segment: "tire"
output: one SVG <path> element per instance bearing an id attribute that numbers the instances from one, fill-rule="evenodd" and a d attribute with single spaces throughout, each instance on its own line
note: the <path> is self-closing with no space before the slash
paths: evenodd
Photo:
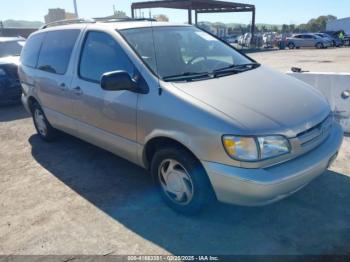
<path id="1" fill-rule="evenodd" d="M 323 49 L 324 47 L 323 43 L 317 43 L 316 46 L 317 49 Z"/>
<path id="2" fill-rule="evenodd" d="M 174 146 L 172 147 L 161 149 L 154 154 L 151 165 L 151 172 L 155 183 L 164 201 L 170 208 L 179 213 L 186 215 L 193 215 L 198 213 L 215 200 L 215 195 L 210 183 L 209 179 L 202 165 L 193 155 L 183 148 Z"/>
<path id="3" fill-rule="evenodd" d="M 42 109 L 38 103 L 34 103 L 32 107 L 32 116 L 35 128 L 37 132 L 37 133 L 41 139 L 47 142 L 51 142 L 55 140 L 57 138 L 58 132 L 58 131 L 51 126 L 46 117 Z"/>
<path id="4" fill-rule="evenodd" d="M 295 47 L 296 47 L 294 43 L 289 43 L 288 46 L 289 49 L 295 49 Z"/>

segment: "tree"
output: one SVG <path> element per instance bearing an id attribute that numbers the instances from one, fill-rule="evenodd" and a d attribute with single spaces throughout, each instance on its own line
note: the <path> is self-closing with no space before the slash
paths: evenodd
<path id="1" fill-rule="evenodd" d="M 114 16 L 117 18 L 127 18 L 128 17 L 125 12 L 120 10 L 116 10 L 114 13 Z"/>
<path id="2" fill-rule="evenodd" d="M 279 32 L 280 31 L 277 25 L 273 25 L 271 28 L 273 32 Z"/>
<path id="3" fill-rule="evenodd" d="M 337 19 L 338 18 L 332 15 L 328 15 L 326 16 L 321 16 L 315 19 L 311 19 L 307 24 L 302 24 L 298 26 L 296 31 L 301 32 L 321 32 L 326 30 L 326 26 L 329 21 L 332 21 Z"/>
<path id="4" fill-rule="evenodd" d="M 158 14 L 160 15 L 154 15 L 153 18 L 158 21 L 161 22 L 168 22 L 169 20 L 169 19 L 166 15 L 162 14 Z"/>
<path id="5" fill-rule="evenodd" d="M 294 24 L 290 24 L 289 27 L 289 31 L 290 33 L 294 33 L 296 29 L 296 25 Z"/>
<path id="6" fill-rule="evenodd" d="M 287 24 L 283 24 L 282 27 L 282 29 L 281 29 L 283 33 L 288 33 L 289 31 L 289 26 Z"/>
<path id="7" fill-rule="evenodd" d="M 266 25 L 261 25 L 260 27 L 260 31 L 263 33 L 268 31 Z"/>

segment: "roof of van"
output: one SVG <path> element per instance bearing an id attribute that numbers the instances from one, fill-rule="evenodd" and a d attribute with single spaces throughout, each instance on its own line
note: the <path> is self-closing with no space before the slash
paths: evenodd
<path id="1" fill-rule="evenodd" d="M 46 30 L 48 31 L 60 29 L 76 29 L 88 27 L 91 28 L 104 28 L 108 27 L 117 30 L 119 30 L 137 28 L 151 27 L 180 26 L 190 26 L 192 25 L 177 23 L 164 22 L 146 21 L 115 21 L 117 22 L 111 21 L 96 21 L 94 22 L 87 22 L 73 23 L 62 25 L 58 25 L 50 26 L 50 25 L 46 28 L 45 28 L 38 31 Z"/>

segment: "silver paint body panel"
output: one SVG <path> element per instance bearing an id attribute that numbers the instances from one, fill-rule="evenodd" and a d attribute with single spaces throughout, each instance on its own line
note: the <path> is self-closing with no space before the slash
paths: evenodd
<path id="1" fill-rule="evenodd" d="M 245 204 L 255 204 L 249 199 L 254 198 L 256 204 L 267 203 L 265 195 L 260 199 L 254 188 L 258 191 L 260 187 L 253 183 L 246 187 L 246 181 L 241 179 L 229 179 L 230 183 L 223 187 L 228 175 L 233 177 L 248 174 L 255 174 L 259 177 L 270 176 L 263 170 L 277 166 L 280 173 L 274 181 L 275 187 L 269 194 L 279 194 L 278 183 L 284 179 L 284 174 L 306 177 L 300 187 L 327 169 L 325 163 L 330 155 L 324 153 L 324 146 L 330 138 L 325 137 L 321 144 L 303 151 L 297 141 L 298 134 L 307 130 L 322 122 L 331 113 L 328 103 L 318 91 L 302 82 L 262 66 L 256 69 L 238 74 L 219 78 L 188 83 L 177 83 L 163 82 L 153 75 L 120 35 L 115 31 L 118 29 L 150 26 L 151 22 L 132 22 L 130 23 L 103 23 L 61 26 L 42 30 L 37 33 L 61 29 L 80 29 L 81 33 L 74 48 L 69 66 L 65 75 L 59 76 L 20 65 L 19 74 L 25 91 L 21 101 L 29 111 L 28 100 L 31 96 L 39 102 L 52 126 L 112 152 L 141 166 L 147 167 L 148 163 L 144 161 L 144 149 L 148 142 L 155 138 L 164 137 L 177 141 L 189 149 L 202 163 L 208 174 L 219 200 L 232 203 Z M 98 84 L 79 79 L 77 72 L 79 57 L 85 33 L 89 30 L 102 31 L 112 36 L 121 46 L 149 86 L 149 94 L 138 94 L 126 91 L 103 91 Z M 288 138 L 293 146 L 291 154 L 262 162 L 246 163 L 233 160 L 225 152 L 221 139 L 224 134 L 243 135 L 267 135 L 280 134 Z M 308 167 L 303 170 L 291 172 L 290 166 L 301 157 L 317 171 L 307 173 Z M 342 135 L 341 131 L 335 123 L 332 132 L 337 134 L 331 151 L 337 152 Z M 295 191 L 296 187 L 283 187 L 284 195 Z M 170 25 L 167 23 L 152 23 L 153 26 Z M 78 85 L 81 89 L 81 94 L 73 91 Z M 60 88 L 61 82 L 65 82 L 65 89 Z M 311 154 L 321 156 L 323 158 L 310 157 Z M 243 187 L 248 190 L 242 192 Z"/>

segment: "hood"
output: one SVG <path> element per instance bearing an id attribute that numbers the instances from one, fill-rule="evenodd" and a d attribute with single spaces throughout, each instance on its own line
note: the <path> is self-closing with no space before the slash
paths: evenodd
<path id="1" fill-rule="evenodd" d="M 238 131 L 246 135 L 282 134 L 288 137 L 293 137 L 323 121 L 330 114 L 330 108 L 328 103 L 321 93 L 314 88 L 296 79 L 275 71 L 266 67 L 262 66 L 256 69 L 233 75 L 209 80 L 181 83 L 173 83 L 173 85 L 182 91 L 214 108 L 229 117 L 234 121 L 238 121 L 243 130 Z"/>
<path id="2" fill-rule="evenodd" d="M 19 65 L 20 61 L 20 57 L 18 56 L 8 56 L 6 57 L 1 57 L 0 60 L 0 65 L 11 64 Z"/>

